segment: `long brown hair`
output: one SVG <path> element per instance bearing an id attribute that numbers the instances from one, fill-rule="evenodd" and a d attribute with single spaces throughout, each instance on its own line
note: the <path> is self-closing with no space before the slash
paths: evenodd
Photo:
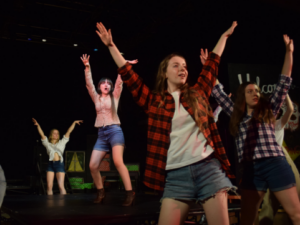
<path id="1" fill-rule="evenodd" d="M 191 108 L 194 113 L 196 123 L 200 130 L 203 131 L 203 127 L 200 121 L 200 116 L 204 116 L 199 114 L 202 112 L 203 114 L 203 110 L 200 110 L 200 108 L 199 103 L 203 106 L 205 114 L 213 118 L 213 115 L 209 104 L 205 98 L 200 95 L 197 91 L 189 87 L 188 82 L 185 83 L 185 84 L 180 87 L 181 93 L 183 93 L 183 97 L 184 99 Z M 184 59 L 186 59 L 184 57 L 179 54 L 175 53 L 173 53 L 164 58 L 161 62 L 158 69 L 155 86 L 154 93 L 160 95 L 162 100 L 161 101 L 158 107 L 158 108 L 162 106 L 164 103 L 166 99 L 166 95 L 165 93 L 168 87 L 166 75 L 167 69 L 170 59 L 176 56 L 180 57 Z"/>
<path id="2" fill-rule="evenodd" d="M 102 92 L 101 91 L 100 86 L 103 81 L 104 83 L 106 79 L 107 80 L 111 87 L 109 93 L 111 101 L 111 108 L 112 114 L 112 118 L 115 119 L 117 118 L 117 113 L 115 105 L 114 97 L 113 95 L 114 87 L 111 79 L 107 78 L 108 77 L 103 77 L 103 79 L 102 77 L 98 83 L 98 86 L 97 91 L 100 96 L 102 96 Z"/>
<path id="3" fill-rule="evenodd" d="M 263 122 L 268 123 L 275 123 L 275 118 L 272 111 L 270 107 L 270 104 L 266 97 L 262 94 L 260 89 L 255 82 L 245 82 L 240 85 L 237 91 L 236 100 L 235 99 L 234 107 L 232 115 L 230 119 L 229 129 L 231 134 L 234 136 L 236 136 L 238 132 L 239 126 L 240 123 L 247 112 L 247 107 L 245 95 L 245 91 L 246 87 L 250 84 L 256 85 L 258 88 L 260 93 L 260 97 L 258 102 L 254 109 L 252 118 L 251 118 L 250 122 L 255 121 Z"/>
<path id="4" fill-rule="evenodd" d="M 52 135 L 55 130 L 58 131 L 58 138 L 57 143 L 59 141 L 60 137 L 60 133 L 58 129 L 52 129 L 49 134 L 49 135 L 48 139 L 51 144 L 52 142 Z"/>

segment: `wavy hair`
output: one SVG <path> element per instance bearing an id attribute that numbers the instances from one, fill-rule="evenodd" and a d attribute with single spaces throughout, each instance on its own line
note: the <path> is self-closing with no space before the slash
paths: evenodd
<path id="1" fill-rule="evenodd" d="M 237 91 L 236 99 L 234 104 L 232 116 L 231 115 L 229 126 L 230 133 L 234 136 L 236 136 L 238 132 L 239 126 L 240 123 L 247 112 L 247 107 L 245 95 L 245 90 L 248 85 L 252 84 L 257 86 L 259 90 L 260 94 L 260 97 L 258 102 L 254 109 L 252 118 L 249 122 L 249 123 L 255 121 L 267 123 L 275 123 L 275 118 L 271 109 L 270 104 L 267 98 L 262 94 L 260 89 L 255 82 L 245 82 L 240 85 Z"/>
<path id="2" fill-rule="evenodd" d="M 209 116 L 213 118 L 213 116 L 209 103 L 194 89 L 190 88 L 190 87 L 187 81 L 185 84 L 180 87 L 180 89 L 183 94 L 183 98 L 192 109 L 194 113 L 196 124 L 202 132 L 204 128 L 200 121 L 200 116 L 205 116 L 204 114 L 200 114 L 204 112 L 200 109 L 199 103 L 200 104 L 202 105 L 207 116 Z M 175 53 L 173 53 L 164 58 L 161 62 L 159 66 L 156 78 L 155 87 L 153 93 L 160 95 L 162 100 L 161 101 L 158 107 L 159 108 L 163 105 L 166 99 L 166 95 L 165 93 L 168 87 L 166 75 L 167 69 L 170 59 L 176 56 L 180 57 L 184 59 L 186 59 L 184 57 L 179 54 Z"/>
<path id="3" fill-rule="evenodd" d="M 49 134 L 49 135 L 48 139 L 51 144 L 52 142 L 52 135 L 55 130 L 58 131 L 58 140 L 60 140 L 60 133 L 58 129 L 52 129 Z"/>
<path id="4" fill-rule="evenodd" d="M 113 93 L 114 89 L 113 83 L 111 79 L 106 77 L 102 77 L 98 83 L 98 86 L 97 91 L 100 96 L 102 96 L 102 93 L 100 87 L 101 83 L 103 83 L 107 80 L 111 87 L 110 90 L 109 94 L 110 96 L 111 102 L 111 106 L 112 118 L 115 119 L 117 118 L 117 113 L 116 109 L 115 104 Z"/>

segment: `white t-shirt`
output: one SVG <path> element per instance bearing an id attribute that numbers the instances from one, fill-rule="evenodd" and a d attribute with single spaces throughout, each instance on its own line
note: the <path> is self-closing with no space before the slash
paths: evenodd
<path id="1" fill-rule="evenodd" d="M 192 117 L 180 103 L 180 92 L 176 91 L 171 94 L 173 96 L 175 103 L 175 110 L 174 115 L 172 119 L 171 131 L 170 136 L 170 145 L 168 150 L 166 170 L 174 169 L 186 166 L 192 164 L 201 160 L 207 157 L 214 151 L 210 145 L 206 145 L 207 141 L 203 134 L 199 129 Z"/>
<path id="2" fill-rule="evenodd" d="M 277 120 L 275 122 L 275 136 L 276 140 L 280 147 L 281 146 L 282 146 L 284 138 L 284 126 L 282 129 L 281 119 Z"/>
<path id="3" fill-rule="evenodd" d="M 56 152 L 60 157 L 60 161 L 63 162 L 63 155 L 65 148 L 66 144 L 69 140 L 69 138 L 66 138 L 64 135 L 63 138 L 60 140 L 55 144 L 53 144 L 49 142 L 47 136 L 45 140 L 41 140 L 43 145 L 44 145 L 47 151 L 47 153 L 49 156 L 49 161 L 53 161 L 54 157 L 54 153 Z"/>

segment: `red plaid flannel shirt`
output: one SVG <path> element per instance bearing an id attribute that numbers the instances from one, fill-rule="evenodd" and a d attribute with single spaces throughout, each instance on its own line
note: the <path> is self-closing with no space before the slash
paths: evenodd
<path id="1" fill-rule="evenodd" d="M 132 66 L 127 62 L 124 66 L 118 69 L 119 74 L 121 74 L 122 79 L 129 89 L 132 94 L 134 99 L 139 106 L 141 106 L 148 115 L 148 129 L 147 152 L 145 173 L 144 184 L 147 186 L 156 190 L 163 190 L 165 182 L 165 172 L 167 157 L 167 153 L 170 143 L 171 124 L 175 109 L 175 103 L 173 97 L 167 92 L 165 103 L 158 108 L 159 104 L 161 101 L 161 96 L 150 91 L 148 87 L 143 82 L 142 78 L 132 70 Z M 200 119 L 204 127 L 203 133 L 209 145 L 215 150 L 214 153 L 215 157 L 220 161 L 224 170 L 229 178 L 234 178 L 234 177 L 229 168 L 230 164 L 228 160 L 215 123 L 214 118 L 210 117 L 205 113 L 204 106 L 200 103 Z M 211 52 L 201 72 L 196 84 L 192 88 L 196 90 L 202 97 L 205 102 L 209 104 L 208 100 L 215 82 L 218 71 L 218 67 L 220 60 L 219 56 Z M 180 101 L 183 106 L 189 113 L 194 120 L 195 118 L 192 109 L 184 100 L 182 94 L 180 97 Z"/>

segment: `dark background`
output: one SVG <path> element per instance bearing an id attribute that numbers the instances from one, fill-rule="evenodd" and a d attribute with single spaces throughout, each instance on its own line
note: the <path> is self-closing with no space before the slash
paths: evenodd
<path id="1" fill-rule="evenodd" d="M 229 91 L 228 70 L 228 63 L 240 63 L 269 64 L 282 66 L 285 50 L 282 35 L 286 33 L 294 39 L 295 45 L 293 76 L 293 84 L 299 86 L 300 80 L 298 75 L 300 70 L 298 44 L 300 40 L 300 8 L 295 1 L 232 1 L 226 0 L 218 1 L 182 0 L 162 1 L 155 0 L 149 1 L 117 1 L 109 0 L 105 1 L 91 0 L 79 1 L 55 0 L 37 1 L 14 0 L 1 3 L 0 15 L 1 83 L 1 139 L 0 162 L 8 179 L 21 178 L 34 172 L 34 147 L 40 138 L 31 118 L 36 118 L 47 136 L 51 128 L 58 128 L 63 135 L 74 120 L 84 120 L 84 124 L 75 127 L 65 151 L 87 150 L 87 135 L 95 135 L 97 130 L 94 126 L 96 115 L 93 103 L 85 87 L 84 67 L 79 57 L 85 53 L 92 55 L 90 61 L 95 84 L 103 75 L 115 80 L 117 76 L 117 69 L 107 49 L 101 42 L 95 31 L 96 22 L 102 21 L 107 28 L 111 28 L 114 41 L 126 59 L 138 59 L 139 63 L 133 67 L 149 87 L 153 88 L 157 69 L 160 61 L 169 53 L 178 52 L 184 55 L 187 61 L 190 81 L 194 83 L 202 68 L 199 58 L 200 47 L 212 50 L 222 33 L 236 20 L 238 25 L 233 35 L 229 38 L 221 61 L 219 78 L 225 87 L 225 91 Z M 142 171 L 145 162 L 147 118 L 143 111 L 135 104 L 128 90 L 125 86 L 120 100 L 119 113 L 127 148 L 124 155 L 125 162 L 140 162 Z M 219 128 L 223 141 L 235 170 L 233 144 L 227 130 L 227 117 L 220 114 Z M 212 98 L 211 104 L 215 107 L 215 103 Z M 48 42 L 41 42 L 44 37 Z M 89 172 L 87 164 L 85 171 Z M 77 47 L 72 46 L 76 43 Z"/>

